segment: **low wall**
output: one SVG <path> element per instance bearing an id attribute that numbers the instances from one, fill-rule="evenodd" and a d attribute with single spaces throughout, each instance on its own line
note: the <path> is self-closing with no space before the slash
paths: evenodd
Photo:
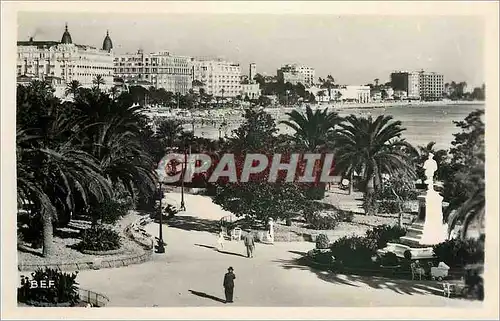
<path id="1" fill-rule="evenodd" d="M 65 263 L 43 264 L 18 264 L 18 271 L 34 271 L 41 268 L 46 268 L 57 269 L 63 271 L 72 271 L 92 269 L 122 267 L 127 266 L 133 264 L 137 264 L 145 262 L 149 260 L 151 256 L 152 252 L 146 252 L 141 254 L 123 258 L 111 259 L 105 259 L 97 258 L 93 261 L 89 261 L 73 263 Z"/>

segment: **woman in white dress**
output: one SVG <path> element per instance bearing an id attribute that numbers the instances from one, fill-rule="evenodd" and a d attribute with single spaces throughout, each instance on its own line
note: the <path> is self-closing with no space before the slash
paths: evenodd
<path id="1" fill-rule="evenodd" d="M 218 235 L 217 244 L 218 242 L 218 251 L 219 251 L 223 250 L 224 246 L 224 240 L 225 242 L 223 231 L 221 230 Z"/>

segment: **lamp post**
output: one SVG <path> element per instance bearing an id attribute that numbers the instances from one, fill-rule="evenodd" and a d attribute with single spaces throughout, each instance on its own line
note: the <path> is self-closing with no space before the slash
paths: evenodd
<path id="1" fill-rule="evenodd" d="M 162 231 L 163 224 L 162 215 L 163 217 L 162 208 L 162 202 L 163 196 L 162 183 L 160 182 L 158 191 L 157 192 L 157 196 L 159 200 L 159 215 L 160 213 L 159 220 L 159 236 L 157 248 L 157 253 L 165 253 L 165 249 L 163 240 L 163 236 Z"/>
<path id="2" fill-rule="evenodd" d="M 185 211 L 186 210 L 185 206 L 184 197 L 184 181 L 186 172 L 187 162 L 187 157 L 186 148 L 184 151 L 184 160 L 182 168 L 181 183 L 181 200 L 180 209 L 181 211 Z"/>

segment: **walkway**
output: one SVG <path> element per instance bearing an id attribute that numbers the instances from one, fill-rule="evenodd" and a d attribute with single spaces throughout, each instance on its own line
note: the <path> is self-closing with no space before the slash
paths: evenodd
<path id="1" fill-rule="evenodd" d="M 223 254 L 212 249 L 216 241 L 215 235 L 205 231 L 211 221 L 205 218 L 197 218 L 190 215 L 184 215 L 178 218 L 178 222 L 184 220 L 185 224 L 179 224 L 178 228 L 164 227 L 167 254 L 154 254 L 153 261 L 138 265 L 132 265 L 127 267 L 94 271 L 80 271 L 78 279 L 81 286 L 106 295 L 111 299 L 109 306 L 132 307 L 165 307 L 222 306 L 223 295 L 222 278 L 228 267 L 233 266 L 236 274 L 235 301 L 234 306 L 279 306 L 283 307 L 304 306 L 355 307 L 392 306 L 479 307 L 481 303 L 455 299 L 449 299 L 439 295 L 429 294 L 428 283 L 402 280 L 397 281 L 381 278 L 343 276 L 315 270 L 298 264 L 296 259 L 313 247 L 313 243 L 278 243 L 274 245 L 257 244 L 255 258 L 251 259 L 244 257 L 245 249 L 241 242 L 226 242 Z M 151 224 L 145 228 L 151 233 L 158 235 L 158 224 Z M 188 210 L 191 205 L 187 202 Z"/>

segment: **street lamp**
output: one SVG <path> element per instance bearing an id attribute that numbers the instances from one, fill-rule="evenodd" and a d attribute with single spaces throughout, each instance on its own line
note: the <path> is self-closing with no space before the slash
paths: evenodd
<path id="1" fill-rule="evenodd" d="M 187 162 L 187 157 L 186 148 L 184 151 L 184 160 L 182 168 L 181 188 L 181 200 L 180 209 L 181 211 L 185 211 L 186 210 L 185 206 L 184 197 L 184 181 L 186 172 Z"/>
<path id="2" fill-rule="evenodd" d="M 162 188 L 162 184 L 160 181 L 159 186 L 159 188 L 157 192 L 157 197 L 159 201 L 159 212 L 160 216 L 159 217 L 159 236 L 157 248 L 157 253 L 165 253 L 165 249 L 164 244 L 162 231 L 163 223 L 162 216 L 163 218 L 162 207 L 162 201 L 164 194 Z"/>

